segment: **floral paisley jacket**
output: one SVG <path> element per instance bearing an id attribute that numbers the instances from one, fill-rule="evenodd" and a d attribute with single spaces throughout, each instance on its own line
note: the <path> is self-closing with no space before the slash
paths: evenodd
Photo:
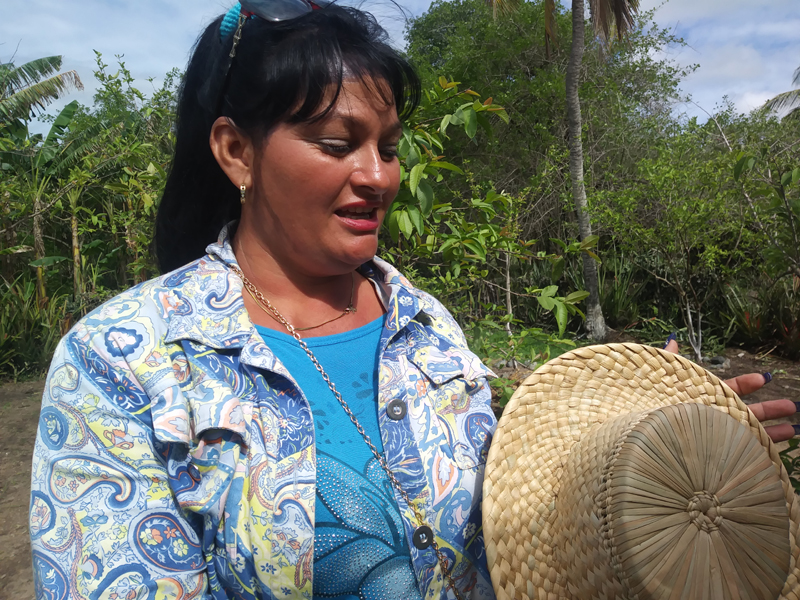
<path id="1" fill-rule="evenodd" d="M 181 269 L 132 288 L 87 315 L 60 342 L 47 379 L 33 461 L 30 523 L 37 599 L 106 598 L 122 600 L 212 598 L 312 598 L 316 456 L 313 418 L 300 386 L 258 335 L 243 306 L 241 281 L 225 266 L 235 261 L 224 229 L 219 242 L 208 247 L 208 255 Z M 379 421 L 384 451 L 390 467 L 434 531 L 464 598 L 494 599 L 486 567 L 480 509 L 483 470 L 495 420 L 490 409 L 489 371 L 467 348 L 459 327 L 438 301 L 412 286 L 396 269 L 376 258 L 360 268 L 375 286 L 387 310 L 382 336 L 379 376 Z M 451 598 L 432 548 L 418 550 L 411 542 L 416 525 L 410 507 L 395 493 L 411 550 L 414 569 L 423 598 Z M 386 404 L 400 398 L 408 408 L 401 420 L 387 418 Z"/>

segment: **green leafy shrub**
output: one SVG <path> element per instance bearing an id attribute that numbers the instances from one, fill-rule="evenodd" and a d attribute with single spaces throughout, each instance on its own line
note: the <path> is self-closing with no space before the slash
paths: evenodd
<path id="1" fill-rule="evenodd" d="M 755 348 L 768 344 L 780 354 L 795 359 L 800 358 L 800 279 L 783 278 L 765 287 L 753 289 L 744 289 L 738 285 L 731 285 L 726 289 L 725 298 L 727 306 L 726 316 L 729 320 L 728 330 L 731 339 L 739 344 Z"/>
<path id="2" fill-rule="evenodd" d="M 795 438 L 788 441 L 788 447 L 779 453 L 782 461 L 787 471 L 791 483 L 796 493 L 800 494 L 800 450 L 800 440 Z"/>
<path id="3" fill-rule="evenodd" d="M 487 318 L 465 325 L 464 332 L 470 348 L 491 368 L 497 370 L 504 370 L 520 368 L 534 370 L 549 360 L 574 348 L 576 344 L 572 340 L 564 339 L 553 333 L 548 333 L 539 328 L 522 328 L 510 335 L 503 325 L 501 319 Z M 507 377 L 503 377 L 501 372 L 501 376 L 491 381 L 491 386 L 498 391 L 500 407 L 505 406 L 516 388 L 515 382 Z"/>
<path id="4" fill-rule="evenodd" d="M 13 282 L 0 281 L 0 371 L 16 378 L 41 375 L 46 369 L 52 355 L 65 329 L 69 327 L 71 315 L 67 309 L 69 295 L 59 294 L 51 298 L 42 306 L 37 300 L 35 283 L 32 279 L 25 280 L 20 276 Z"/>

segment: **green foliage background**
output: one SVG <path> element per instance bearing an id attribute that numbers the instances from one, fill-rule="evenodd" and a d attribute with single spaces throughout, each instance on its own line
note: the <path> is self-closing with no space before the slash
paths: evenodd
<path id="1" fill-rule="evenodd" d="M 571 29 L 569 12 L 555 16 L 559 43 L 548 52 L 544 43 L 543 2 L 523 2 L 517 12 L 495 19 L 483 0 L 437 1 L 407 28 L 408 53 L 423 77 L 425 95 L 421 108 L 406 122 L 400 150 L 404 184 L 383 229 L 381 254 L 448 305 L 467 331 L 474 349 L 496 367 L 535 364 L 581 340 L 584 291 L 579 256 L 587 251 L 600 262 L 601 302 L 609 326 L 628 330 L 647 343 L 663 340 L 670 331 L 701 327 L 704 355 L 730 343 L 773 348 L 789 357 L 800 357 L 800 118 L 777 119 L 760 110 L 741 116 L 722 100 L 704 124 L 676 113 L 682 78 L 693 70 L 672 65 L 664 51 L 683 43 L 644 15 L 626 41 L 603 49 L 588 38 L 581 85 L 586 185 L 596 238 L 580 243 L 570 194 L 564 85 Z M 168 74 L 163 87 L 148 97 L 138 90 L 121 59 L 111 68 L 97 55 L 98 90 L 92 107 L 73 104 L 52 119 L 49 136 L 33 135 L 6 119 L 0 126 L 0 378 L 40 375 L 57 341 L 77 319 L 120 290 L 157 275 L 151 250 L 153 219 L 172 153 L 178 71 Z"/>

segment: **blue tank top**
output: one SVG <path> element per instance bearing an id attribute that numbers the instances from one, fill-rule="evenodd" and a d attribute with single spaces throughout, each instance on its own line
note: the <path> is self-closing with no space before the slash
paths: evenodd
<path id="1" fill-rule="evenodd" d="M 288 334 L 256 326 L 265 342 L 297 381 L 309 403 L 313 416 L 316 436 L 317 466 L 314 551 L 314 599 L 333 598 L 340 600 L 376 600 L 387 598 L 420 599 L 403 524 L 389 480 L 363 439 L 299 344 Z M 339 334 L 304 339 L 380 453 L 383 449 L 378 422 L 378 381 L 379 345 L 384 317 L 356 329 Z"/>

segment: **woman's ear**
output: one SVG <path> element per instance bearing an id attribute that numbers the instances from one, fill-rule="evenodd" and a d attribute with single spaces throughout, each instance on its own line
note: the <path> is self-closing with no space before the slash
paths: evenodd
<path id="1" fill-rule="evenodd" d="M 231 181 L 233 185 L 237 187 L 244 185 L 248 188 L 252 187 L 254 162 L 255 155 L 252 140 L 244 132 L 237 128 L 231 119 L 226 117 L 219 117 L 212 126 L 209 139 L 211 151 L 219 165 Z"/>

